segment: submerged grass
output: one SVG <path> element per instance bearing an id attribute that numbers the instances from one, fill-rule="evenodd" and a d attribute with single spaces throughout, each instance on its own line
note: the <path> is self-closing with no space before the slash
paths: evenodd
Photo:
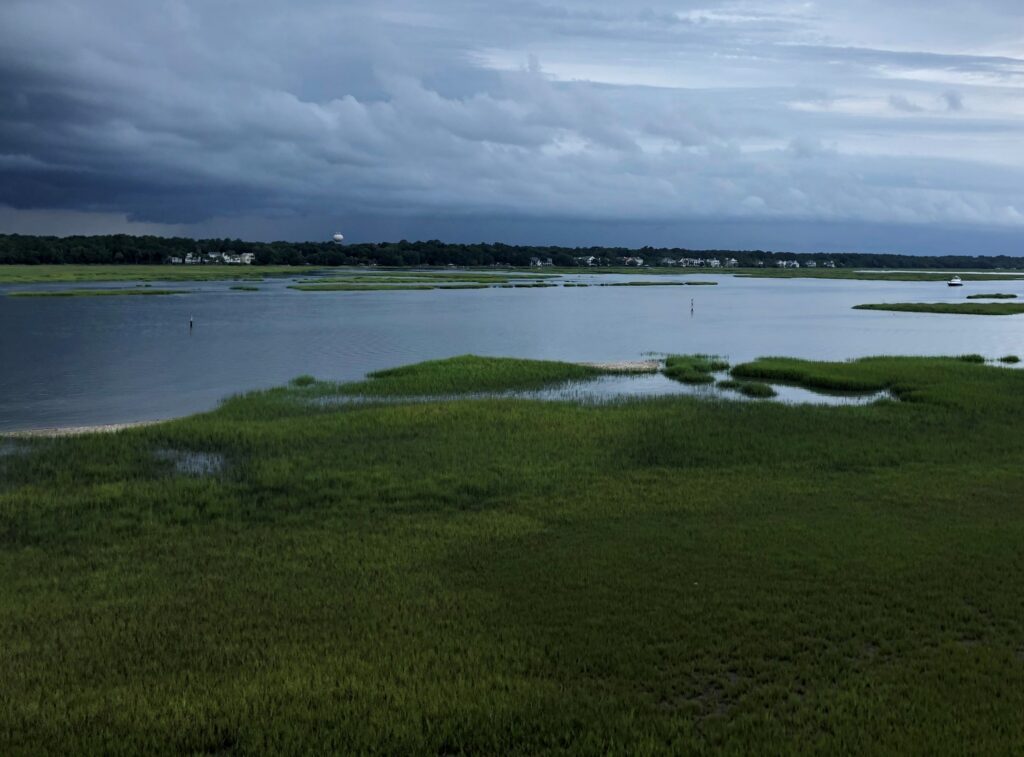
<path id="1" fill-rule="evenodd" d="M 754 380 L 794 380 L 837 388 L 891 388 L 909 402 L 837 407 L 702 401 L 686 397 L 598 405 L 499 400 L 323 407 L 301 400 L 330 386 L 317 383 L 238 396 L 213 413 L 117 434 L 19 442 L 19 452 L 0 459 L 0 754 L 376 753 L 380 754 L 695 753 L 1013 753 L 1024 740 L 1023 602 L 1024 485 L 1019 430 L 1024 423 L 1024 372 L 940 358 L 880 358 L 828 364 L 772 358 L 734 367 Z M 578 376 L 578 365 L 463 358 L 383 372 L 365 384 L 400 394 L 498 390 Z M 224 462 L 216 475 L 190 475 L 157 455 L 161 450 Z"/>
<path id="2" fill-rule="evenodd" d="M 184 294 L 188 294 L 189 290 L 177 290 L 148 288 L 126 289 L 89 289 L 16 291 L 7 293 L 11 297 L 88 297 L 111 296 L 154 296 Z"/>
<path id="3" fill-rule="evenodd" d="M 878 303 L 857 305 L 853 309 L 864 310 L 876 310 L 901 312 L 982 315 L 1000 316 L 1024 313 L 1024 304 L 1006 303 Z"/>

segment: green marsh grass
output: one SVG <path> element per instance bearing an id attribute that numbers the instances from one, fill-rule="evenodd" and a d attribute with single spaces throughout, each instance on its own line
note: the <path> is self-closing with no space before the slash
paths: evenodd
<path id="1" fill-rule="evenodd" d="M 999 316 L 1012 315 L 1024 313 L 1024 304 L 1006 303 L 881 303 L 856 305 L 853 309 L 904 312 L 954 314 Z"/>
<path id="2" fill-rule="evenodd" d="M 342 384 L 320 383 L 315 387 L 317 394 L 338 394 L 389 397 L 412 396 L 435 396 L 474 392 L 537 389 L 570 381 L 578 381 L 595 378 L 609 372 L 598 367 L 564 362 L 482 357 L 473 355 L 466 355 L 457 357 L 383 370 L 370 373 L 365 381 Z"/>
<path id="3" fill-rule="evenodd" d="M 189 290 L 177 290 L 146 288 L 139 288 L 135 289 L 87 289 L 18 291 L 8 292 L 8 296 L 13 297 L 89 297 L 112 296 L 160 296 L 167 295 L 188 294 Z"/>
<path id="4" fill-rule="evenodd" d="M 777 396 L 777 392 L 768 384 L 762 382 L 746 381 L 742 381 L 734 379 L 727 379 L 718 381 L 717 386 L 722 389 L 737 391 L 746 396 L 753 398 L 771 398 Z"/>
<path id="5" fill-rule="evenodd" d="M 715 380 L 711 373 L 723 371 L 729 369 L 729 363 L 718 356 L 697 354 L 693 355 L 674 355 L 666 357 L 665 366 L 662 372 L 668 377 L 682 383 L 700 384 L 705 383 L 714 383 Z"/>
<path id="6" fill-rule="evenodd" d="M 999 358 L 999 362 L 1007 364 L 1015 364 L 1020 362 L 1021 358 L 1015 355 L 1007 355 Z"/>
<path id="7" fill-rule="evenodd" d="M 980 299 L 1016 299 L 1018 295 L 1007 293 L 990 293 L 988 294 L 976 294 L 968 295 L 967 299 L 971 300 Z"/>
<path id="8" fill-rule="evenodd" d="M 0 265 L 0 284 L 93 282 L 112 281 L 187 281 L 260 279 L 266 276 L 279 276 L 294 275 L 297 270 L 302 270 L 303 274 L 311 273 L 309 268 L 298 269 L 288 266 L 191 265 L 68 265 Z"/>
<path id="9" fill-rule="evenodd" d="M 323 407 L 301 401 L 326 383 L 234 397 L 212 413 L 115 434 L 18 442 L 29 451 L 2 458 L 0 498 L 0 754 L 374 753 L 379 754 L 698 753 L 1013 754 L 1024 741 L 1024 668 L 1021 651 L 1024 520 L 1020 433 L 1024 420 L 1024 373 L 948 358 L 880 358 L 830 364 L 772 358 L 735 367 L 735 373 L 845 387 L 890 387 L 906 401 L 851 407 L 794 406 L 675 397 L 599 405 L 501 400 Z M 576 375 L 576 368 L 464 359 L 384 372 L 377 380 L 408 394 L 516 388 L 522 381 Z M 226 463 L 218 475 L 182 475 L 157 450 L 218 454 Z"/>

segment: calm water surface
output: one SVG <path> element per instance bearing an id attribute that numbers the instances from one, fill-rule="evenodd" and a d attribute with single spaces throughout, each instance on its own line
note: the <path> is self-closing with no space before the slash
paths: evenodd
<path id="1" fill-rule="evenodd" d="M 173 417 L 213 408 L 225 395 L 281 384 L 302 373 L 337 380 L 359 379 L 371 370 L 467 353 L 581 361 L 641 359 L 648 353 L 712 352 L 740 361 L 766 355 L 840 359 L 876 354 L 940 355 L 978 352 L 992 358 L 1007 354 L 1024 354 L 1024 316 L 992 317 L 853 311 L 853 304 L 892 301 L 960 301 L 973 292 L 1009 292 L 1024 298 L 1024 281 L 972 282 L 958 290 L 940 283 L 738 278 L 722 275 L 702 277 L 720 283 L 714 287 L 615 287 L 347 292 L 301 292 L 287 289 L 288 280 L 267 280 L 257 292 L 230 291 L 231 281 L 167 285 L 192 291 L 187 295 L 143 297 L 17 298 L 3 296 L 8 291 L 46 286 L 0 288 L 0 430 L 123 422 Z M 577 275 L 566 279 L 600 283 L 639 278 L 607 275 Z"/>

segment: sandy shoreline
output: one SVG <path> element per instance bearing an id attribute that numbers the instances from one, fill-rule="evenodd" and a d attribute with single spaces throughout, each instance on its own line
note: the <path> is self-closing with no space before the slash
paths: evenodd
<path id="1" fill-rule="evenodd" d="M 579 364 L 586 366 L 601 369 L 611 373 L 652 373 L 656 372 L 661 368 L 662 362 L 659 360 L 645 360 L 643 361 L 625 361 L 603 362 L 584 362 Z"/>
<path id="2" fill-rule="evenodd" d="M 48 438 L 76 436 L 94 433 L 112 433 L 124 430 L 154 425 L 166 421 L 162 420 L 145 421 L 87 426 L 75 426 L 24 430 L 18 431 L 0 432 L 0 438 Z"/>

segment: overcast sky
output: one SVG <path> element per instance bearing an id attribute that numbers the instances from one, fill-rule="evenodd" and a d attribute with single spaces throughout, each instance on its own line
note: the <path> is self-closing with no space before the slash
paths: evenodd
<path id="1" fill-rule="evenodd" d="M 462 241 L 939 252 L 1024 253 L 1024 4 L 1019 0 L 845 0 L 720 2 L 716 0 L 548 0 L 1 0 L 0 5 L 0 231 L 65 234 L 125 232 L 319 240 L 340 229 L 351 239 L 439 238 Z"/>

